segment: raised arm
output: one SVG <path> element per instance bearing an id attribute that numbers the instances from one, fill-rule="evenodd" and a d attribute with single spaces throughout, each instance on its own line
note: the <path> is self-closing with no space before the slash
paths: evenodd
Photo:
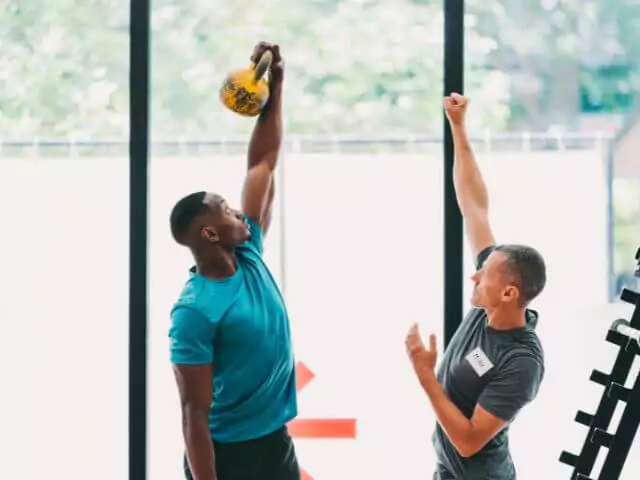
<path id="1" fill-rule="evenodd" d="M 467 136 L 465 125 L 465 116 L 469 101 L 464 97 L 456 93 L 444 98 L 444 107 L 451 127 L 454 145 L 455 156 L 454 165 L 454 182 L 458 203 L 463 216 L 468 239 L 475 257 L 486 248 L 495 244 L 495 240 L 489 221 L 489 201 L 486 185 L 483 179 Z"/>
<path id="2" fill-rule="evenodd" d="M 275 187 L 274 172 L 279 158 L 283 134 L 282 115 L 283 63 L 278 46 L 262 42 L 255 47 L 252 57 L 252 61 L 256 62 L 267 49 L 273 53 L 270 81 L 270 95 L 269 100 L 259 117 L 253 131 L 248 150 L 248 170 L 243 189 L 242 200 L 243 213 L 250 218 L 261 227 L 263 235 L 266 235 L 270 224 L 273 200 L 275 195 Z"/>

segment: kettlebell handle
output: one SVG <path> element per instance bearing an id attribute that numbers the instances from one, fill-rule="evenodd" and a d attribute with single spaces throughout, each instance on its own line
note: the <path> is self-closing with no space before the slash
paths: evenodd
<path id="1" fill-rule="evenodd" d="M 267 50 L 262 55 L 255 67 L 254 81 L 259 81 L 265 74 L 271 65 L 273 60 L 273 55 L 271 51 Z"/>

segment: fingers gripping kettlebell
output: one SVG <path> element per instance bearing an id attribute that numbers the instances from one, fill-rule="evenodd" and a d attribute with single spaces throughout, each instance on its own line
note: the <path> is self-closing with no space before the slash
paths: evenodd
<path id="1" fill-rule="evenodd" d="M 232 111 L 241 115 L 251 117 L 257 116 L 266 104 L 269 98 L 269 88 L 268 79 L 265 75 L 269 69 L 273 61 L 273 55 L 271 51 L 267 50 L 262 55 L 256 64 L 252 63 L 248 69 L 236 70 L 229 73 L 226 77 L 220 90 L 220 99 L 223 104 Z"/>
<path id="2" fill-rule="evenodd" d="M 273 55 L 271 51 L 267 50 L 262 55 L 258 62 L 254 68 L 254 82 L 257 83 L 262 80 L 265 75 L 270 67 L 273 61 Z"/>

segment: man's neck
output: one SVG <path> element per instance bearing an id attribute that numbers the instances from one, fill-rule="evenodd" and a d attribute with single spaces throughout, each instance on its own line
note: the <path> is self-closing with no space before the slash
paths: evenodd
<path id="1" fill-rule="evenodd" d="M 492 311 L 487 311 L 488 325 L 492 328 L 498 330 L 510 330 L 522 328 L 526 326 L 526 309 L 510 309 L 507 307 L 501 307 L 503 308 L 498 308 Z"/>
<path id="2" fill-rule="evenodd" d="M 235 253 L 222 250 L 218 250 L 207 255 L 196 256 L 195 260 L 198 273 L 203 276 L 208 278 L 219 279 L 227 278 L 235 273 L 237 268 L 237 263 Z"/>

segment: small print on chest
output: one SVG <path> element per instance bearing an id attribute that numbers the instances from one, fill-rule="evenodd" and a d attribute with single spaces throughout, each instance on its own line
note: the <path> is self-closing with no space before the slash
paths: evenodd
<path id="1" fill-rule="evenodd" d="M 479 377 L 482 377 L 494 367 L 494 366 L 482 349 L 479 347 L 471 351 L 466 357 L 466 359 Z"/>

